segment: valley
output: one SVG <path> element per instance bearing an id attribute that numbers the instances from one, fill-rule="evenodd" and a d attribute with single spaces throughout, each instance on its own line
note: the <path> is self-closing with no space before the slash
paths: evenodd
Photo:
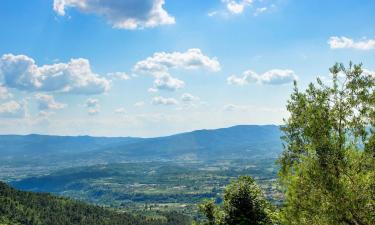
<path id="1" fill-rule="evenodd" d="M 237 126 L 223 129 L 195 131 L 166 137 L 150 138 L 108 138 L 37 136 L 31 139 L 27 136 L 23 136 L 8 138 L 9 147 L 3 143 L 0 149 L 4 154 L 0 158 L 2 162 L 0 170 L 0 178 L 15 188 L 28 191 L 50 193 L 79 200 L 93 204 L 116 209 L 120 211 L 153 215 L 158 213 L 175 211 L 189 216 L 193 218 L 197 217 L 197 204 L 208 198 L 221 202 L 224 187 L 231 181 L 243 175 L 250 175 L 255 178 L 265 193 L 266 197 L 278 205 L 282 199 L 275 182 L 277 175 L 278 167 L 275 162 L 281 149 L 280 134 L 278 126 Z M 11 151 L 12 138 L 17 140 L 16 150 Z"/>

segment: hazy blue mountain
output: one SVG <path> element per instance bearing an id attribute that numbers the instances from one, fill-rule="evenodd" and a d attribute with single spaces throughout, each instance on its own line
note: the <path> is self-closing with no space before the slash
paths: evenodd
<path id="1" fill-rule="evenodd" d="M 232 158 L 253 157 L 257 155 L 264 157 L 274 157 L 278 155 L 281 150 L 280 131 L 278 126 L 270 125 L 265 126 L 245 125 L 241 125 L 228 128 L 224 128 L 212 130 L 200 130 L 164 137 L 145 139 L 141 141 L 126 144 L 102 149 L 98 153 L 105 157 L 109 157 L 114 154 L 121 158 L 123 157 L 136 160 L 143 159 L 151 160 L 160 159 L 195 159 L 202 160 L 222 158 Z"/>
<path id="2" fill-rule="evenodd" d="M 5 165 L 27 165 L 31 164 L 42 165 L 72 164 L 77 165 L 91 165 L 101 163 L 106 163 L 136 161 L 196 160 L 212 160 L 224 158 L 262 157 L 264 158 L 275 157 L 281 152 L 280 132 L 278 126 L 270 125 L 265 126 L 245 125 L 212 130 L 201 130 L 173 135 L 164 137 L 150 138 L 114 137 L 99 137 L 79 136 L 75 137 L 63 136 L 29 135 L 24 136 L 20 135 L 4 135 L 0 136 L 0 161 Z"/>
<path id="3" fill-rule="evenodd" d="M 42 135 L 32 134 L 30 135 L 0 135 L 0 151 L 3 156 L 11 156 L 19 154 L 40 154 L 63 153 L 74 153 L 88 151 L 97 149 L 111 145 L 115 144 L 119 144 L 130 143 L 134 141 L 139 140 L 139 138 L 121 137 L 101 137 L 79 136 L 60 136 Z"/>

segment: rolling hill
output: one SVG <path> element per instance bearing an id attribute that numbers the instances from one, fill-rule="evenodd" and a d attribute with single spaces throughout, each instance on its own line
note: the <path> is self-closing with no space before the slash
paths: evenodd
<path id="1" fill-rule="evenodd" d="M 107 224 L 113 225 L 117 224 L 126 225 L 163 225 L 186 224 L 190 224 L 189 218 L 180 214 L 172 213 L 161 213 L 155 217 L 148 217 L 122 212 L 117 212 L 113 210 L 86 204 L 85 203 L 60 197 L 56 197 L 52 195 L 20 191 L 13 188 L 4 183 L 0 182 L 0 224 L 17 224 L 40 225 L 73 225 L 77 224 L 88 225 L 103 225 Z"/>

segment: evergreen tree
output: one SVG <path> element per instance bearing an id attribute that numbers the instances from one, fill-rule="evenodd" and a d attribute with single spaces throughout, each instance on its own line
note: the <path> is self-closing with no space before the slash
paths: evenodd
<path id="1" fill-rule="evenodd" d="M 260 189 L 252 178 L 248 176 L 243 176 L 234 181 L 225 188 L 223 203 L 222 207 L 216 206 L 213 201 L 207 201 L 200 205 L 200 209 L 205 215 L 208 221 L 206 224 L 210 225 L 262 225 L 271 224 L 271 208 L 269 203 L 265 199 Z"/>
<path id="2" fill-rule="evenodd" d="M 343 224 L 356 225 L 375 225 L 375 87 L 375 76 L 362 69 L 362 65 L 355 65 L 351 64 L 346 68 L 341 64 L 336 64 L 330 70 L 332 77 L 331 83 L 327 84 L 318 79 L 316 84 L 310 84 L 305 92 L 300 92 L 296 85 L 287 106 L 290 116 L 286 121 L 283 129 L 284 151 L 279 161 L 281 165 L 280 174 L 280 180 L 285 192 L 285 205 L 282 210 L 281 217 L 283 224 L 322 224 L 339 225 Z"/>

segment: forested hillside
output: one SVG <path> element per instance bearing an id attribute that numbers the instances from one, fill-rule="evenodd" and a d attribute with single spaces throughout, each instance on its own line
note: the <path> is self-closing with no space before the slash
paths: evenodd
<path id="1" fill-rule="evenodd" d="M 113 210 L 87 204 L 65 198 L 57 197 L 47 194 L 43 194 L 19 191 L 8 186 L 7 184 L 0 182 L 0 224 L 5 224 L 52 225 L 75 225 L 73 224 L 104 225 L 106 224 L 111 225 L 159 225 L 190 224 L 188 217 L 174 213 L 161 213 L 153 217 L 147 217 L 140 215 L 135 215 L 123 212 L 117 212 Z"/>

